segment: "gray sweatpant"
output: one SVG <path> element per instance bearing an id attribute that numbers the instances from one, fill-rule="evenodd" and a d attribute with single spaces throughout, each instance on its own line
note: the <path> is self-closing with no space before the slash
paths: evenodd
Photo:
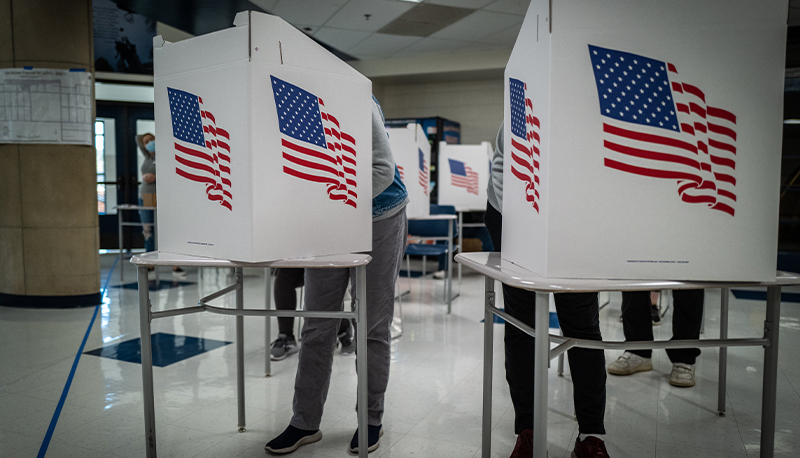
<path id="1" fill-rule="evenodd" d="M 368 389 L 368 410 L 369 424 L 375 426 L 381 425 L 384 406 L 384 396 L 389 379 L 391 334 L 390 329 L 394 311 L 395 284 L 401 265 L 407 237 L 407 218 L 404 210 L 386 219 L 372 223 L 372 260 L 366 268 L 367 345 Z M 319 429 L 330 381 L 339 320 L 308 318 L 304 322 L 294 393 L 292 426 L 306 430 L 315 430 Z M 348 282 L 355 279 L 355 269 L 305 269 L 305 310 L 324 311 L 341 311 Z"/>

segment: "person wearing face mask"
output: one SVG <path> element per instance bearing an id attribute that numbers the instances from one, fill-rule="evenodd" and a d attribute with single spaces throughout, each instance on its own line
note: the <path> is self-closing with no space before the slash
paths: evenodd
<path id="1" fill-rule="evenodd" d="M 142 183 L 139 192 L 138 202 L 140 206 L 157 207 L 156 190 L 156 176 L 155 137 L 151 132 L 136 136 L 137 145 L 144 158 L 141 168 L 142 178 Z M 140 219 L 143 224 L 143 234 L 145 241 L 145 252 L 155 251 L 155 241 L 153 228 L 154 216 L 154 210 L 139 210 Z M 185 271 L 176 265 L 173 269 L 173 274 L 179 276 L 185 275 Z M 150 266 L 149 270 L 154 269 Z"/>

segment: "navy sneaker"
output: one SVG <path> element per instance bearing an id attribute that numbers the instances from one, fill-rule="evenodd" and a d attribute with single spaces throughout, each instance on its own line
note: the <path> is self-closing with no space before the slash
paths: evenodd
<path id="1" fill-rule="evenodd" d="M 368 425 L 368 452 L 372 452 L 378 448 L 380 444 L 380 438 L 383 434 L 382 425 L 375 426 L 371 425 Z M 353 454 L 358 454 L 358 430 L 356 430 L 349 447 L 349 452 Z"/>
<path id="2" fill-rule="evenodd" d="M 289 425 L 284 432 L 265 445 L 265 450 L 273 454 L 285 454 L 293 452 L 301 446 L 319 441 L 322 437 L 321 431 L 317 430 L 303 430 Z"/>

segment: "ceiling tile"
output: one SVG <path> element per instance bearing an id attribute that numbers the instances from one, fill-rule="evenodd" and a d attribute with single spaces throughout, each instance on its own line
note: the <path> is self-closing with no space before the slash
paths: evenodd
<path id="1" fill-rule="evenodd" d="M 322 27 L 315 32 L 313 37 L 343 52 L 347 52 L 352 48 L 370 36 L 372 32 L 359 31 Z"/>
<path id="2" fill-rule="evenodd" d="M 481 10 L 476 12 L 453 24 L 431 35 L 430 38 L 447 39 L 465 41 L 480 41 L 480 39 L 517 26 L 523 21 L 523 17 L 509 14 L 490 12 Z"/>
<path id="3" fill-rule="evenodd" d="M 379 58 L 389 57 L 396 54 L 405 48 L 421 40 L 421 37 L 409 37 L 381 34 L 373 34 L 368 38 L 349 50 L 348 53 L 359 58 Z"/>
<path id="4" fill-rule="evenodd" d="M 425 3 L 441 5 L 464 8 L 475 9 L 480 9 L 490 4 L 495 0 L 424 0 Z"/>
<path id="5" fill-rule="evenodd" d="M 270 12 L 293 24 L 304 24 L 318 26 L 322 26 L 327 21 L 341 8 L 347 3 L 347 0 L 327 0 L 323 1 L 315 0 L 280 0 Z"/>
<path id="6" fill-rule="evenodd" d="M 477 41 L 483 43 L 512 47 L 516 42 L 517 37 L 522 26 L 522 21 L 518 25 L 512 26 L 492 35 L 487 36 Z"/>
<path id="7" fill-rule="evenodd" d="M 253 4 L 265 11 L 272 12 L 274 7 L 278 2 L 278 0 L 248 0 Z"/>
<path id="8" fill-rule="evenodd" d="M 330 27 L 375 32 L 407 11 L 416 5 L 413 3 L 397 1 L 377 0 L 351 0 L 323 25 Z M 364 16 L 369 14 L 369 20 Z"/>
<path id="9" fill-rule="evenodd" d="M 499 0 L 485 7 L 484 10 L 520 15 L 524 16 L 526 13 L 531 0 Z"/>
<path id="10" fill-rule="evenodd" d="M 400 51 L 397 55 L 402 56 L 429 54 L 436 54 L 449 52 L 459 50 L 470 44 L 467 42 L 451 40 L 445 40 L 430 38 L 423 38 L 423 39 Z"/>

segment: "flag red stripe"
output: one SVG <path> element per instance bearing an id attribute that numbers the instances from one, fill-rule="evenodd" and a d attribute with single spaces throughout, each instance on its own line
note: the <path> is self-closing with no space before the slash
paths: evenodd
<path id="1" fill-rule="evenodd" d="M 210 112 L 206 111 L 201 111 L 201 116 L 209 119 L 213 122 L 215 123 L 215 119 L 214 117 Z"/>
<path id="2" fill-rule="evenodd" d="M 512 138 L 512 147 L 526 154 L 527 155 L 532 157 L 532 155 L 530 149 L 523 146 L 521 143 L 517 142 L 515 138 Z"/>
<path id="3" fill-rule="evenodd" d="M 708 123 L 708 130 L 711 132 L 716 133 L 721 135 L 725 135 L 731 138 L 735 141 L 737 138 L 736 132 L 729 128 L 711 123 Z"/>
<path id="4" fill-rule="evenodd" d="M 320 176 L 312 175 L 297 171 L 286 166 L 284 166 L 283 169 L 284 173 L 309 181 L 323 183 L 334 184 L 338 184 L 332 179 Z"/>
<path id="5" fill-rule="evenodd" d="M 711 162 L 717 165 L 730 167 L 731 168 L 735 170 L 735 161 L 731 159 L 717 156 L 713 155 L 710 155 L 710 158 Z"/>
<path id="6" fill-rule="evenodd" d="M 283 152 L 283 157 L 289 161 L 298 165 L 313 169 L 322 171 L 327 172 L 335 176 L 338 176 L 337 170 L 331 167 L 326 166 L 321 164 L 300 159 L 285 152 Z M 330 178 L 325 182 L 335 183 L 339 183 L 332 178 Z"/>
<path id="7" fill-rule="evenodd" d="M 354 156 L 356 156 L 356 150 L 351 147 L 345 144 L 342 144 L 342 150 L 346 151 L 346 152 L 350 153 Z"/>
<path id="8" fill-rule="evenodd" d="M 286 140 L 287 139 L 282 139 L 282 145 L 297 152 L 321 159 L 330 162 L 336 166 L 336 161 L 331 157 L 323 153 L 298 145 Z"/>
<path id="9" fill-rule="evenodd" d="M 699 122 L 695 122 L 694 125 L 695 130 L 703 133 L 707 133 L 707 128 L 705 124 Z"/>
<path id="10" fill-rule="evenodd" d="M 672 85 L 672 87 L 673 91 L 682 93 L 684 92 L 682 87 L 680 83 L 673 82 Z"/>
<path id="11" fill-rule="evenodd" d="M 695 135 L 695 131 L 692 125 L 686 123 L 682 123 L 681 125 L 681 129 L 686 133 L 693 135 Z"/>
<path id="12" fill-rule="evenodd" d="M 634 148 L 621 145 L 605 140 L 604 142 L 604 146 L 609 149 L 627 155 L 646 159 L 683 164 L 699 170 L 701 166 L 699 162 L 690 158 L 666 153 L 662 153 L 639 149 Z"/>
<path id="13" fill-rule="evenodd" d="M 690 109 L 688 105 L 681 103 L 676 103 L 677 110 L 680 112 L 683 112 L 687 114 L 690 114 Z"/>
<path id="14" fill-rule="evenodd" d="M 221 136 L 227 139 L 227 140 L 231 140 L 230 139 L 229 133 L 225 130 L 218 127 L 216 127 L 216 131 L 217 135 Z"/>
<path id="15" fill-rule="evenodd" d="M 221 153 L 218 153 L 218 158 L 229 163 L 230 163 L 230 157 Z"/>
<path id="16" fill-rule="evenodd" d="M 708 154 L 708 149 L 707 145 L 703 142 L 701 141 L 699 141 L 697 142 L 698 150 L 704 152 L 702 153 Z"/>
<path id="17" fill-rule="evenodd" d="M 635 140 L 670 146 L 682 149 L 695 153 L 697 153 L 697 147 L 689 143 L 674 139 L 655 135 L 636 132 L 609 125 L 604 123 L 604 131 L 607 133 Z"/>
<path id="18" fill-rule="evenodd" d="M 709 116 L 720 118 L 730 121 L 732 123 L 736 124 L 736 115 L 726 110 L 721 109 L 713 107 L 707 107 L 707 112 Z"/>
<path id="19" fill-rule="evenodd" d="M 731 215 L 731 216 L 735 216 L 735 212 L 733 208 L 725 204 L 717 202 L 714 206 L 710 207 L 713 209 L 717 210 L 722 211 Z"/>
<path id="20" fill-rule="evenodd" d="M 178 144 L 179 143 L 174 143 L 175 148 L 182 153 L 202 159 L 212 163 L 214 162 L 211 156 L 203 152 L 188 148 Z"/>
<path id="21" fill-rule="evenodd" d="M 176 155 L 175 157 L 176 161 L 188 167 L 207 172 L 216 176 L 215 171 L 212 167 L 186 159 Z"/>
<path id="22" fill-rule="evenodd" d="M 669 71 L 677 74 L 678 73 L 676 68 L 673 64 L 669 63 L 668 64 L 668 69 Z"/>
<path id="23" fill-rule="evenodd" d="M 230 153 L 230 146 L 226 143 L 223 142 L 219 140 L 217 140 L 217 143 L 220 148 L 224 149 Z"/>
<path id="24" fill-rule="evenodd" d="M 736 147 L 732 145 L 714 140 L 715 139 L 709 139 L 709 146 L 710 146 L 717 149 L 728 151 L 734 154 L 736 154 Z"/>
<path id="25" fill-rule="evenodd" d="M 179 168 L 176 168 L 176 173 L 179 175 L 192 181 L 204 183 L 214 184 L 215 182 L 214 180 L 208 177 L 196 175 L 186 172 Z"/>
<path id="26" fill-rule="evenodd" d="M 718 189 L 717 192 L 718 195 L 728 198 L 734 201 L 736 201 L 736 195 L 729 191 L 721 189 Z"/>
<path id="27" fill-rule="evenodd" d="M 524 159 L 519 156 L 515 154 L 512 154 L 512 160 L 518 164 L 520 166 L 533 173 L 533 168 L 531 164 Z"/>
<path id="28" fill-rule="evenodd" d="M 705 95 L 700 89 L 695 86 L 685 83 L 682 84 L 682 85 L 684 89 L 687 93 L 691 94 L 699 98 L 704 102 L 705 102 Z"/>
<path id="29" fill-rule="evenodd" d="M 516 177 L 522 181 L 527 183 L 531 183 L 530 177 L 527 176 L 518 171 L 513 167 L 512 166 L 511 170 L 515 177 Z"/>
<path id="30" fill-rule="evenodd" d="M 717 201 L 714 197 L 705 195 L 695 196 L 687 194 L 681 194 L 681 198 L 684 202 L 691 203 L 702 203 L 713 204 Z"/>
<path id="31" fill-rule="evenodd" d="M 353 208 L 357 208 L 356 205 L 356 203 L 351 200 L 348 200 L 344 202 L 344 203 L 353 207 Z"/>
<path id="32" fill-rule="evenodd" d="M 701 182 L 701 177 L 687 173 L 653 169 L 634 166 L 605 158 L 603 163 L 608 167 L 634 174 L 656 178 L 687 180 Z"/>
<path id="33" fill-rule="evenodd" d="M 220 167 L 220 171 L 225 173 L 230 174 L 231 170 L 229 167 L 224 166 L 220 164 L 219 169 Z"/>
<path id="34" fill-rule="evenodd" d="M 690 106 L 690 110 L 705 119 L 706 117 L 706 110 L 699 105 L 693 102 L 692 102 L 688 105 Z"/>
<path id="35" fill-rule="evenodd" d="M 223 206 L 227 208 L 232 211 L 232 207 L 231 203 L 227 201 L 224 201 L 220 204 Z"/>
<path id="36" fill-rule="evenodd" d="M 355 138 L 344 132 L 342 132 L 341 135 L 342 135 L 342 139 L 349 142 L 353 145 L 355 146 L 356 143 Z"/>
<path id="37" fill-rule="evenodd" d="M 719 181 L 726 182 L 730 183 L 735 186 L 736 184 L 736 180 L 733 176 L 726 174 L 719 173 L 715 172 L 714 175 L 715 179 Z"/>

